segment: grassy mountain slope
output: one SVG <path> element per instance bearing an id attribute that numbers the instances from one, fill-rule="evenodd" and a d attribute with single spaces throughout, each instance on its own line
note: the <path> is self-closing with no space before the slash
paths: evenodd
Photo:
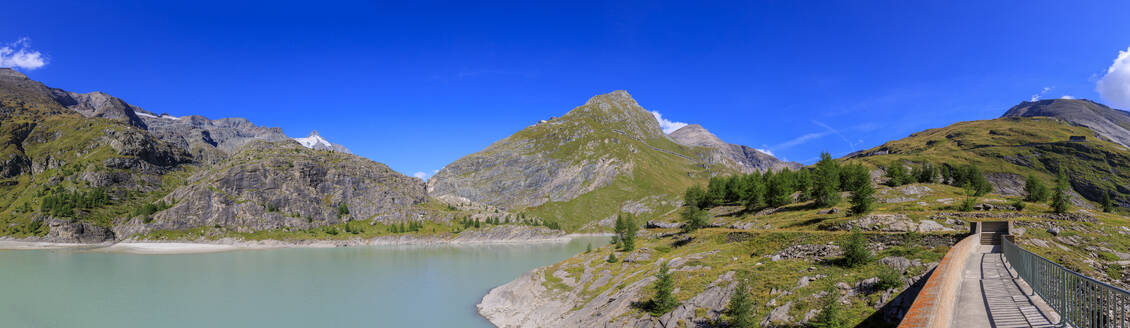
<path id="1" fill-rule="evenodd" d="M 558 222 L 567 230 L 598 229 L 591 222 L 607 219 L 621 210 L 646 215 L 662 214 L 676 207 L 683 191 L 688 186 L 705 181 L 711 174 L 733 172 L 729 167 L 707 164 L 696 159 L 706 157 L 708 148 L 680 145 L 662 133 L 655 118 L 625 92 L 618 91 L 595 97 L 564 115 L 529 127 L 493 144 L 481 152 L 469 155 L 445 167 L 429 181 L 429 193 L 435 197 L 472 201 L 526 212 L 544 219 Z"/>
<path id="2" fill-rule="evenodd" d="M 1124 206 L 1130 205 L 1130 159 L 1130 150 L 1117 144 L 1095 137 L 1096 133 L 1088 128 L 1049 118 L 1014 118 L 1010 117 L 993 120 L 962 122 L 943 128 L 927 130 L 848 157 L 848 161 L 857 161 L 884 168 L 896 159 L 908 163 L 926 160 L 936 164 L 949 163 L 957 164 L 970 163 L 978 165 L 994 184 L 998 193 L 1017 195 L 1022 194 L 1024 177 L 1031 173 L 1050 183 L 1060 168 L 1066 169 L 1072 188 L 1088 200 L 1101 201 L 1103 192 L 1112 192 L 1114 200 Z M 1069 142 L 1070 136 L 1087 136 L 1087 142 Z"/>

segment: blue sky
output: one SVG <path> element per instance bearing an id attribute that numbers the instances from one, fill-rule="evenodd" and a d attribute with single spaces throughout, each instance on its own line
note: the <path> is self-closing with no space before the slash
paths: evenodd
<path id="1" fill-rule="evenodd" d="M 315 129 L 328 139 L 406 174 L 433 171 L 543 118 L 561 115 L 596 94 L 626 89 L 645 107 L 675 121 L 701 124 L 727 141 L 767 149 L 785 159 L 810 163 L 824 150 L 839 155 L 959 121 L 994 118 L 1022 100 L 1071 96 L 1130 106 L 1130 56 L 1123 56 L 1127 69 L 1112 68 L 1121 51 L 1130 51 L 1129 2 L 972 1 L 730 2 L 717 6 L 689 7 L 697 1 L 592 3 L 571 1 L 552 7 L 529 1 L 480 5 L 440 2 L 387 3 L 194 1 L 190 4 L 135 2 L 112 3 L 21 1 L 6 4 L 0 19 L 0 44 L 6 44 L 9 67 L 17 50 L 40 55 L 43 66 L 22 71 L 49 85 L 77 92 L 103 91 L 150 110 L 178 115 L 198 114 L 213 118 L 243 116 L 261 125 L 282 127 L 288 135 L 300 137 Z M 1103 98 L 1096 89 L 1106 79 Z"/>

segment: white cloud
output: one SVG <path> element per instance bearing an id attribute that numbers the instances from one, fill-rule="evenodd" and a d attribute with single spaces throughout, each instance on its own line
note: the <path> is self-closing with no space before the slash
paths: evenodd
<path id="1" fill-rule="evenodd" d="M 1033 102 L 1037 101 L 1053 88 L 1054 87 L 1043 87 L 1041 91 L 1031 96 L 1030 101 Z"/>
<path id="2" fill-rule="evenodd" d="M 675 122 L 662 118 L 662 115 L 657 111 L 650 111 L 659 123 L 663 132 L 666 134 L 669 134 L 689 124 L 682 122 Z"/>
<path id="3" fill-rule="evenodd" d="M 436 169 L 438 170 L 434 170 L 430 173 L 428 173 L 421 171 L 416 172 L 412 174 L 412 176 L 423 180 L 426 180 L 435 174 L 440 170 Z"/>
<path id="4" fill-rule="evenodd" d="M 1119 51 L 1119 54 L 1107 71 L 1106 75 L 1097 81 L 1096 89 L 1102 98 L 1112 106 L 1124 109 L 1130 109 L 1130 47 L 1125 51 Z"/>
<path id="5" fill-rule="evenodd" d="M 755 150 L 756 150 L 769 155 L 771 156 L 775 156 L 769 149 L 763 148 L 755 148 Z"/>
<path id="6" fill-rule="evenodd" d="M 1076 98 L 1070 95 L 1063 95 L 1063 96 L 1059 98 L 1062 99 L 1066 99 L 1071 100 L 1069 99 L 1074 99 Z"/>
<path id="7" fill-rule="evenodd" d="M 47 64 L 46 58 L 38 51 L 30 49 L 30 38 L 24 37 L 14 42 L 0 47 L 0 67 L 11 67 L 20 68 L 28 70 L 33 70 L 41 67 Z"/>

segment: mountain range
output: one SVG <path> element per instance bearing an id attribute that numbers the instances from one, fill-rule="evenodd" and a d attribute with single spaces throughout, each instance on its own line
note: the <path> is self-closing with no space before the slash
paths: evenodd
<path id="1" fill-rule="evenodd" d="M 619 212 L 654 218 L 680 208 L 684 189 L 719 175 L 801 169 L 800 163 L 786 162 L 751 147 L 727 143 L 699 125 L 691 124 L 665 135 L 655 117 L 624 90 L 596 96 L 558 117 L 534 124 L 444 167 L 422 185 L 379 163 L 353 156 L 345 147 L 328 141 L 315 131 L 305 138 L 288 138 L 281 129 L 258 126 L 243 118 L 208 119 L 202 116 L 157 114 L 101 92 L 76 93 L 48 87 L 10 69 L 0 69 L 0 95 L 4 101 L 5 150 L 0 155 L 0 175 L 9 191 L 0 206 L 15 215 L 6 219 L 16 226 L 49 221 L 88 222 L 127 234 L 210 225 L 246 232 L 283 228 L 303 228 L 373 219 L 400 220 L 429 213 L 413 206 L 432 202 L 485 208 L 554 224 L 568 231 L 605 231 Z M 1022 103 L 1007 111 L 1000 120 L 959 123 L 950 128 L 929 130 L 845 157 L 884 167 L 879 159 L 902 157 L 906 162 L 936 152 L 935 159 L 984 162 L 990 178 L 1002 193 L 1015 194 L 1024 174 L 1046 174 L 1072 160 L 1072 185 L 1081 197 L 1094 201 L 1113 191 L 1117 202 L 1127 204 L 1129 174 L 1121 173 L 1120 161 L 1130 140 L 1130 115 L 1087 100 L 1058 99 Z M 111 191 L 107 208 L 77 209 L 62 219 L 34 210 L 48 192 L 83 192 L 99 188 Z M 168 206 L 139 224 L 127 208 L 162 201 Z M 1096 143 L 1061 143 L 1064 133 L 1086 134 L 1121 146 L 1111 147 Z M 1092 131 L 1053 127 L 1029 117 L 1047 117 Z M 346 218 L 337 218 L 332 208 L 342 204 L 360 210 Z M 988 136 L 964 128 L 970 125 L 987 125 Z M 1099 153 L 1103 161 L 1087 160 Z"/>

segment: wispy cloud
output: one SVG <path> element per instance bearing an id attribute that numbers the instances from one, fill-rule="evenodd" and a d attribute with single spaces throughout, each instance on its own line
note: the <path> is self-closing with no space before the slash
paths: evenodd
<path id="1" fill-rule="evenodd" d="M 662 130 L 665 134 L 669 134 L 679 129 L 688 125 L 688 123 L 671 121 L 663 118 L 661 114 L 657 111 L 650 111 L 651 113 L 659 123 Z"/>
<path id="2" fill-rule="evenodd" d="M 812 123 L 824 129 L 824 131 L 805 134 L 770 148 L 777 151 L 784 150 L 818 139 L 831 135 L 835 135 L 845 142 L 854 152 L 857 146 L 862 143 L 862 140 L 855 142 L 851 141 L 837 129 L 834 128 L 829 125 L 822 122 L 813 120 Z M 864 123 L 848 128 L 852 131 L 871 131 L 877 127 L 872 123 Z"/>
<path id="3" fill-rule="evenodd" d="M 30 44 L 30 38 L 24 37 L 16 41 L 0 47 L 0 67 L 11 67 L 20 68 L 28 70 L 33 70 L 45 66 L 48 60 L 39 51 L 31 49 Z"/>
<path id="4" fill-rule="evenodd" d="M 1111 66 L 1107 69 L 1107 73 L 1096 82 L 1096 89 L 1101 97 L 1111 105 L 1125 109 L 1130 109 L 1130 47 L 1125 51 L 1120 51 Z"/>
<path id="5" fill-rule="evenodd" d="M 816 133 L 811 133 L 805 134 L 785 142 L 772 147 L 773 149 L 782 150 L 788 149 L 805 143 L 809 141 L 821 138 L 830 134 L 830 132 L 818 132 Z"/>
<path id="6" fill-rule="evenodd" d="M 1069 99 L 1074 99 L 1076 98 L 1070 95 L 1063 95 L 1063 96 L 1059 98 L 1062 99 L 1066 99 L 1071 100 Z"/>
<path id="7" fill-rule="evenodd" d="M 1031 96 L 1030 101 L 1033 102 L 1040 100 L 1044 95 L 1054 88 L 1055 87 L 1043 87 L 1040 92 L 1036 93 Z"/>
<path id="8" fill-rule="evenodd" d="M 767 148 L 755 148 L 755 150 L 765 153 L 771 156 L 776 156 L 774 153 Z"/>
<path id="9" fill-rule="evenodd" d="M 824 128 L 831 133 L 836 135 L 844 141 L 849 147 L 852 151 L 856 151 L 855 150 L 856 145 L 848 139 L 838 130 L 824 123 L 817 121 L 811 121 L 815 124 Z"/>

